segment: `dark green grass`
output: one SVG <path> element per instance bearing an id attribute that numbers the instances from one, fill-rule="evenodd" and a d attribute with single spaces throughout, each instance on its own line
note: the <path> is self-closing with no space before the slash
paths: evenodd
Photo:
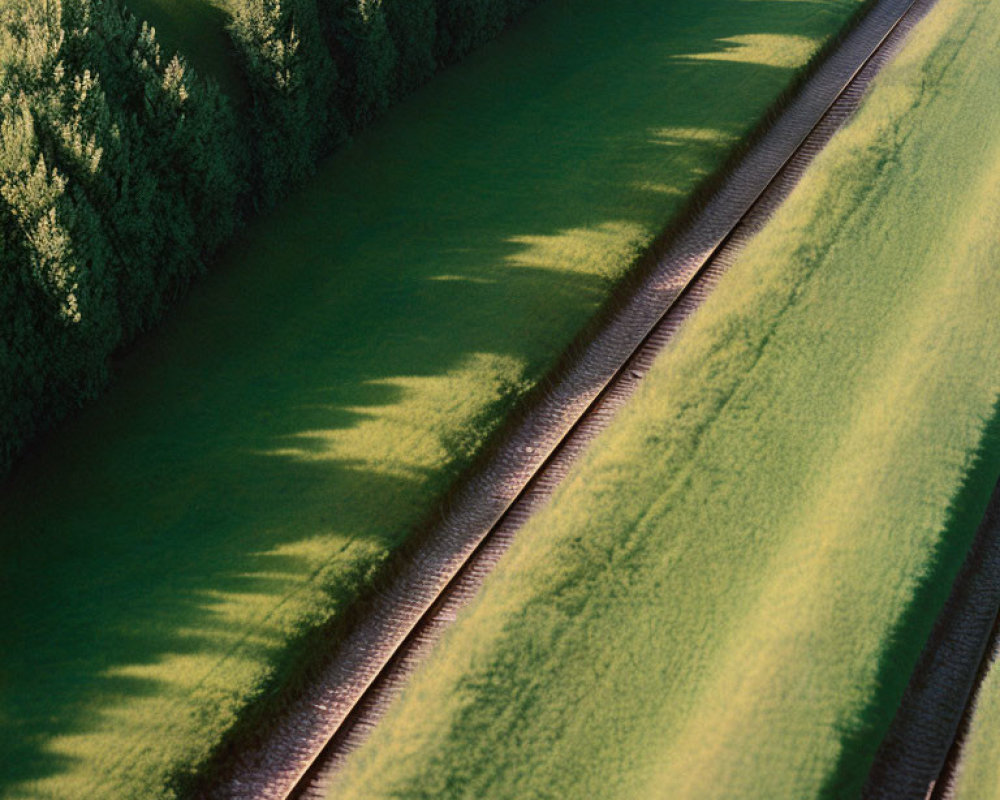
<path id="1" fill-rule="evenodd" d="M 855 1 L 713 0 L 699 2 L 555 0 L 530 13 L 518 27 L 435 80 L 323 166 L 313 181 L 278 212 L 259 221 L 159 330 L 119 363 L 116 385 L 100 402 L 36 446 L 0 493 L 2 637 L 0 796 L 41 798 L 169 796 L 171 776 L 203 761 L 281 662 L 289 640 L 343 610 L 393 549 L 413 531 L 517 400 L 540 379 L 638 255 L 760 117 L 812 51 L 859 6 Z"/>

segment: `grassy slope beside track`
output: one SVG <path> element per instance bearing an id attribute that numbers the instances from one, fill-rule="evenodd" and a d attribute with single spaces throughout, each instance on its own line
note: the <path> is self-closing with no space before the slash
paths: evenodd
<path id="1" fill-rule="evenodd" d="M 993 101 L 1000 72 L 997 0 L 943 0 L 883 75 L 858 116 L 820 156 L 796 192 L 659 360 L 630 406 L 587 455 L 547 508 L 524 528 L 510 553 L 346 770 L 331 796 L 339 798 L 564 797 L 639 798 L 856 797 L 1000 471 L 1000 452 L 980 450 L 1000 392 L 1000 226 L 1000 110 Z"/>
<path id="2" fill-rule="evenodd" d="M 1000 800 L 1000 717 L 1000 670 L 995 652 L 992 663 L 979 689 L 968 732 L 964 740 L 959 760 L 954 773 L 951 793 L 946 796 L 955 800 Z"/>
<path id="3" fill-rule="evenodd" d="M 541 377 L 637 255 L 777 96 L 809 54 L 859 6 L 856 1 L 701 0 L 697 2 L 553 0 L 532 12 L 512 31 L 432 82 L 324 165 L 311 184 L 253 227 L 156 333 L 131 351 L 106 397 L 35 447 L 0 492 L 0 640 L 0 796 L 13 798 L 154 797 L 171 795 L 170 777 L 202 762 L 247 703 L 288 660 L 289 646 L 304 630 L 342 612 L 391 551 L 430 514 L 443 492 L 521 395 Z"/>

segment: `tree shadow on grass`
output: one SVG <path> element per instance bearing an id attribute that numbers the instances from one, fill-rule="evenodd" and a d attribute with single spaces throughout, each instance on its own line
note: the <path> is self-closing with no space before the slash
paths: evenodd
<path id="1" fill-rule="evenodd" d="M 844 18 L 845 3 L 710 0 L 697 4 L 644 0 L 613 8 L 602 0 L 556 0 L 542 5 L 506 36 L 443 74 L 324 165 L 313 181 L 248 232 L 162 326 L 121 360 L 117 383 L 106 396 L 36 446 L 0 493 L 3 622 L 0 794 L 67 797 L 158 795 L 176 770 L 205 760 L 252 697 L 261 708 L 283 674 L 311 641 L 305 633 L 343 615 L 392 552 L 430 517 L 454 480 L 605 301 L 616 281 L 767 108 L 791 76 L 790 68 L 734 58 L 693 58 L 739 51 L 754 36 L 818 37 Z"/>
<path id="2" fill-rule="evenodd" d="M 877 670 L 878 680 L 866 705 L 851 728 L 841 731 L 842 748 L 836 767 L 831 773 L 819 796 L 827 799 L 859 797 L 878 749 L 889 729 L 923 648 L 947 599 L 974 539 L 1000 475 L 1000 401 L 998 401 L 986 426 L 972 464 L 949 509 L 946 523 L 912 602 L 898 621 L 882 651 Z"/>

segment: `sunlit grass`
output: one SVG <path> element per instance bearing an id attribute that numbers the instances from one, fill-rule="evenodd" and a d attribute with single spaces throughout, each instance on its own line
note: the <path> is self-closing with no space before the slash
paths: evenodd
<path id="1" fill-rule="evenodd" d="M 171 778 L 204 761 L 247 703 L 269 688 L 301 633 L 343 613 L 390 553 L 420 524 L 518 399 L 544 375 L 642 249 L 680 209 L 702 177 L 718 167 L 793 76 L 790 68 L 673 56 L 718 52 L 728 37 L 777 33 L 823 41 L 858 7 L 854 0 L 773 3 L 551 0 L 496 42 L 442 74 L 324 165 L 313 182 L 247 233 L 164 324 L 118 365 L 115 387 L 96 404 L 35 449 L 0 492 L 2 564 L 0 795 L 22 798 L 162 797 L 173 794 Z"/>
<path id="2" fill-rule="evenodd" d="M 785 35 L 762 35 L 752 34 L 725 38 L 719 41 L 725 47 L 717 52 L 695 54 L 687 57 L 695 59 L 731 61 L 781 67 L 792 67 L 804 58 L 808 58 L 814 47 L 813 39 L 805 36 Z"/>
<path id="3" fill-rule="evenodd" d="M 512 550 L 330 792 L 336 798 L 569 797 L 634 798 L 856 797 L 1000 471 L 1000 453 L 980 450 L 1000 394 L 1000 110 L 992 101 L 1000 74 L 999 21 L 994 0 L 943 0 L 880 80 L 859 116 L 824 152 L 801 185 L 656 365 L 630 406 L 589 452 L 549 505 L 521 531 Z M 970 797 L 991 797 L 996 758 L 994 716 L 984 719 L 984 748 Z"/>

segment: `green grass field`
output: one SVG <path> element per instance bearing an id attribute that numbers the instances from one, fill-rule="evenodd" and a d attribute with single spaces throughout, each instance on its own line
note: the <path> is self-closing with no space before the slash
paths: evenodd
<path id="1" fill-rule="evenodd" d="M 996 420 L 1000 375 L 1000 235 L 1000 109 L 993 101 L 1000 74 L 997 0 L 943 0 L 876 85 L 860 114 L 819 158 L 795 193 L 660 359 L 625 412 L 587 454 L 545 510 L 529 522 L 476 601 L 459 619 L 331 791 L 336 798 L 580 797 L 759 798 L 855 797 L 1000 473 L 1000 453 L 981 447 Z"/>
<path id="2" fill-rule="evenodd" d="M 324 165 L 311 183 L 247 233 L 160 328 L 122 359 L 113 390 L 31 451 L 0 492 L 1 539 L 0 795 L 10 798 L 162 797 L 174 793 L 171 781 L 205 759 L 240 712 L 268 683 L 301 632 L 343 611 L 393 548 L 415 529 L 508 410 L 542 376 L 641 250 L 762 114 L 813 50 L 859 6 L 856 1 L 701 0 L 697 2 L 553 0 L 533 11 L 515 29 L 438 77 Z"/>

